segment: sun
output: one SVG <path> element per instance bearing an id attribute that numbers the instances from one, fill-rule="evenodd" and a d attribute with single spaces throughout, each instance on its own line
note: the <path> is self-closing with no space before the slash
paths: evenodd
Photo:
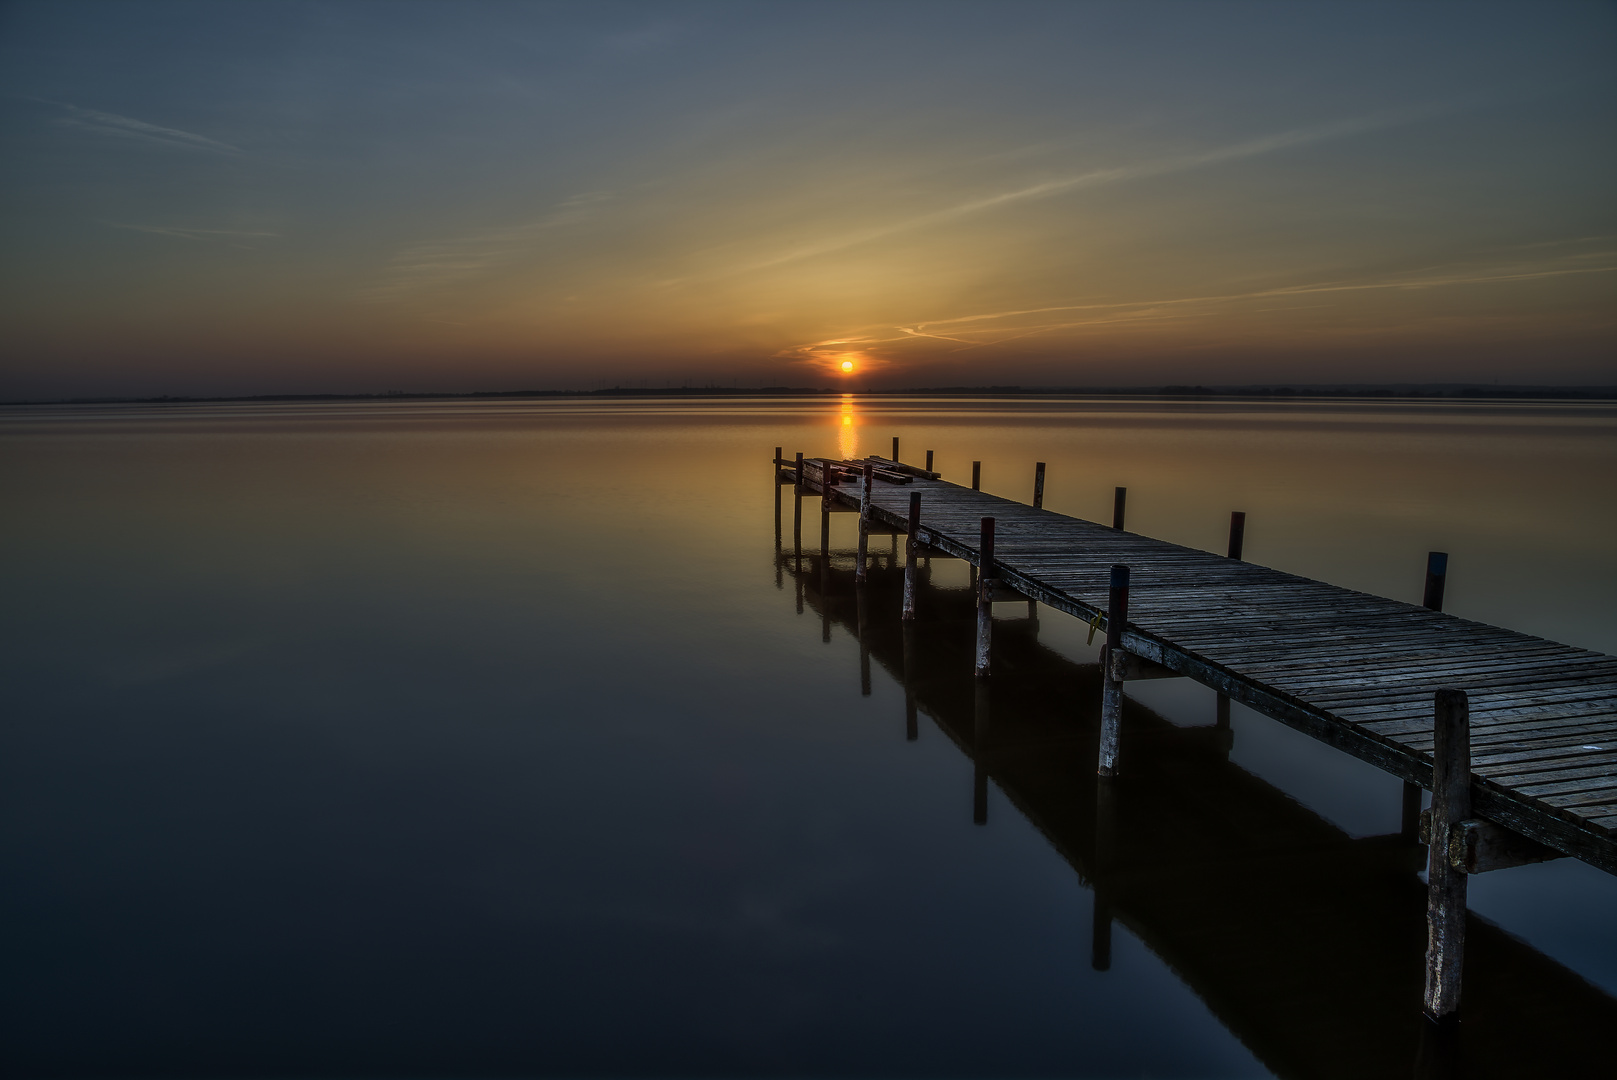
<path id="1" fill-rule="evenodd" d="M 851 373 L 855 367 L 854 362 L 850 359 L 846 359 L 841 362 L 840 367 L 844 373 Z"/>

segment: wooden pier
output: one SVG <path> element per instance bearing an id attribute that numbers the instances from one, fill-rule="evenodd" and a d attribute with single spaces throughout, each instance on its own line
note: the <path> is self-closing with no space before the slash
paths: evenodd
<path id="1" fill-rule="evenodd" d="M 872 669 L 903 689 L 903 716 L 892 715 L 894 739 L 919 740 L 942 734 L 971 764 L 970 792 L 962 784 L 957 813 L 986 825 L 990 814 L 1017 813 L 1031 822 L 1094 897 L 1089 962 L 1097 971 L 1113 968 L 1113 926 L 1125 928 L 1168 966 L 1265 1068 L 1288 1080 L 1358 1080 L 1365 1077 L 1498 1077 L 1598 1075 L 1609 1063 L 1609 1032 L 1617 1027 L 1617 1001 L 1533 947 L 1476 915 L 1468 917 L 1466 1023 L 1450 1046 L 1426 1031 L 1420 1007 L 1426 888 L 1417 875 L 1425 856 L 1415 840 L 1398 834 L 1354 837 L 1275 786 L 1228 760 L 1238 734 L 1214 709 L 1201 726 L 1180 726 L 1133 699 L 1125 703 L 1125 774 L 1110 782 L 1097 776 L 1100 666 L 1075 660 L 1040 642 L 1040 619 L 997 618 L 995 679 L 973 678 L 975 600 L 967 588 L 939 585 L 923 556 L 917 620 L 901 621 L 903 562 L 885 543 L 873 545 L 866 587 L 854 581 L 854 551 L 844 545 L 831 551 L 829 574 L 812 546 L 799 559 L 788 542 L 776 560 L 777 585 L 796 596 L 800 612 L 858 641 L 860 686 L 872 692 Z"/>
<path id="2" fill-rule="evenodd" d="M 1243 562 L 1238 557 L 1244 514 L 1232 519 L 1231 555 L 1221 556 L 1124 531 L 1124 489 L 1117 490 L 1111 528 L 943 481 L 936 473 L 890 460 L 783 459 L 777 449 L 775 463 L 802 495 L 821 495 L 821 552 L 829 553 L 829 513 L 856 510 L 860 516 L 862 578 L 866 535 L 873 531 L 909 534 L 911 578 L 919 550 L 961 558 L 975 567 L 978 611 L 974 673 L 985 678 L 992 672 L 992 603 L 1005 600 L 1036 601 L 1107 630 L 1097 768 L 1102 777 L 1130 767 L 1120 741 L 1121 688 L 1131 679 L 1186 676 L 1406 781 L 1405 830 L 1413 834 L 1420 787 L 1434 791 L 1433 808 L 1422 829 L 1447 841 L 1433 845 L 1427 1012 L 1438 1019 L 1457 1009 L 1466 874 L 1567 855 L 1617 874 L 1617 658 L 1454 617 L 1441 611 L 1443 559 L 1429 565 L 1427 607 L 1400 603 Z M 1043 467 L 1030 476 L 1030 493 L 1042 503 Z M 914 583 L 905 581 L 904 612 L 913 612 Z"/>

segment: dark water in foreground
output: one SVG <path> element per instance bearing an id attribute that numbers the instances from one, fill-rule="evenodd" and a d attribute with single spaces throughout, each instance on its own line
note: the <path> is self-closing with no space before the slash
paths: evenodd
<path id="1" fill-rule="evenodd" d="M 1356 1077 L 1413 1074 L 1420 1051 L 1421 882 L 1397 832 L 1397 782 L 1237 706 L 1231 742 L 1213 729 L 1214 695 L 1178 680 L 1132 687 L 1117 799 L 1097 807 L 1091 764 L 1098 686 L 1084 629 L 1054 612 L 1000 626 L 996 675 L 984 693 L 971 680 L 965 569 L 939 560 L 914 630 L 902 630 L 890 547 L 861 599 L 841 558 L 830 578 L 794 573 L 789 487 L 777 539 L 770 450 L 884 454 L 896 434 L 909 461 L 931 447 L 951 480 L 982 459 L 986 490 L 1027 498 L 1034 459 L 1050 462 L 1047 507 L 1092 518 L 1109 517 L 1112 486 L 1128 485 L 1131 529 L 1220 551 L 1230 509 L 1248 511 L 1248 559 L 1380 594 L 1417 601 L 1426 550 L 1451 551 L 1448 611 L 1603 651 L 1617 652 L 1617 409 L 1596 406 L 837 401 L 165 407 L 13 412 L 0 417 L 0 686 L 0 1069 L 27 1075 L 1007 1075 Z M 1500 1076 L 1598 1074 L 1617 1020 L 1617 880 L 1568 860 L 1475 878 L 1462 1072 Z M 835 516 L 835 545 L 852 546 L 852 515 Z"/>

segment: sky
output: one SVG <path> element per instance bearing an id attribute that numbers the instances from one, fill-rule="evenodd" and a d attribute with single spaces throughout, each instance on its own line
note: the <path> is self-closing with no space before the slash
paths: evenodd
<path id="1" fill-rule="evenodd" d="M 1617 385 L 1617 5 L 1594 3 L 742 3 L 52 3 L 0 5 L 0 400 L 85 396 L 499 390 L 667 385 L 896 387 L 1433 382 Z"/>

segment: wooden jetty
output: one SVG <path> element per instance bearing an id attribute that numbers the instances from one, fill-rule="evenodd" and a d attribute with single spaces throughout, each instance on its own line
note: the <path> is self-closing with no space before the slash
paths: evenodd
<path id="1" fill-rule="evenodd" d="M 1097 776 L 1101 668 L 1066 657 L 1040 642 L 1038 620 L 997 618 L 995 679 L 972 677 L 975 599 L 967 589 L 936 586 L 923 558 L 918 620 L 901 621 L 903 560 L 879 543 L 863 589 L 854 582 L 854 550 L 833 549 L 828 573 L 812 549 L 799 562 L 788 546 L 777 561 L 777 583 L 794 591 L 802 612 L 858 640 L 860 684 L 870 693 L 873 669 L 903 688 L 903 725 L 894 711 L 894 738 L 920 739 L 927 719 L 972 763 L 971 796 L 962 789 L 959 814 L 988 823 L 991 787 L 1040 832 L 1095 897 L 1089 960 L 1098 971 L 1111 969 L 1113 925 L 1123 926 L 1169 966 L 1264 1067 L 1287 1080 L 1357 1080 L 1364 1077 L 1462 1075 L 1476 1078 L 1598 1075 L 1609 1063 L 1609 1032 L 1617 1027 L 1617 1001 L 1540 951 L 1474 914 L 1468 918 L 1467 1022 L 1446 1045 L 1425 1029 L 1420 1008 L 1426 888 L 1417 875 L 1424 861 L 1418 843 L 1398 833 L 1354 838 L 1286 793 L 1228 760 L 1236 737 L 1225 715 L 1201 726 L 1178 726 L 1135 700 L 1125 703 L 1127 767 L 1115 782 Z"/>
<path id="2" fill-rule="evenodd" d="M 903 611 L 914 616 L 916 556 L 923 550 L 964 559 L 975 568 L 977 626 L 974 673 L 991 674 L 994 601 L 1035 601 L 1106 629 L 1097 771 L 1104 778 L 1128 767 L 1120 752 L 1123 685 L 1134 679 L 1186 676 L 1404 780 L 1405 831 L 1413 834 L 1421 787 L 1433 791 L 1432 807 L 1420 825 L 1431 836 L 1427 1011 L 1435 1020 L 1451 1016 L 1458 1007 L 1467 874 L 1567 855 L 1617 874 L 1617 658 L 1454 617 L 1440 609 L 1445 557 L 1436 552 L 1429 564 L 1425 606 L 1410 605 L 1246 563 L 1238 557 L 1244 515 L 1233 516 L 1230 555 L 1221 556 L 1124 531 L 1125 491 L 1117 489 L 1111 528 L 978 491 L 976 462 L 971 489 L 944 481 L 939 474 L 890 459 L 783 458 L 777 447 L 774 463 L 797 490 L 795 528 L 800 533 L 802 495 L 820 494 L 822 556 L 829 556 L 829 514 L 842 510 L 860 513 L 856 577 L 865 577 L 866 537 L 875 530 L 909 535 Z M 1034 499 L 1042 503 L 1043 468 L 1035 469 Z"/>

